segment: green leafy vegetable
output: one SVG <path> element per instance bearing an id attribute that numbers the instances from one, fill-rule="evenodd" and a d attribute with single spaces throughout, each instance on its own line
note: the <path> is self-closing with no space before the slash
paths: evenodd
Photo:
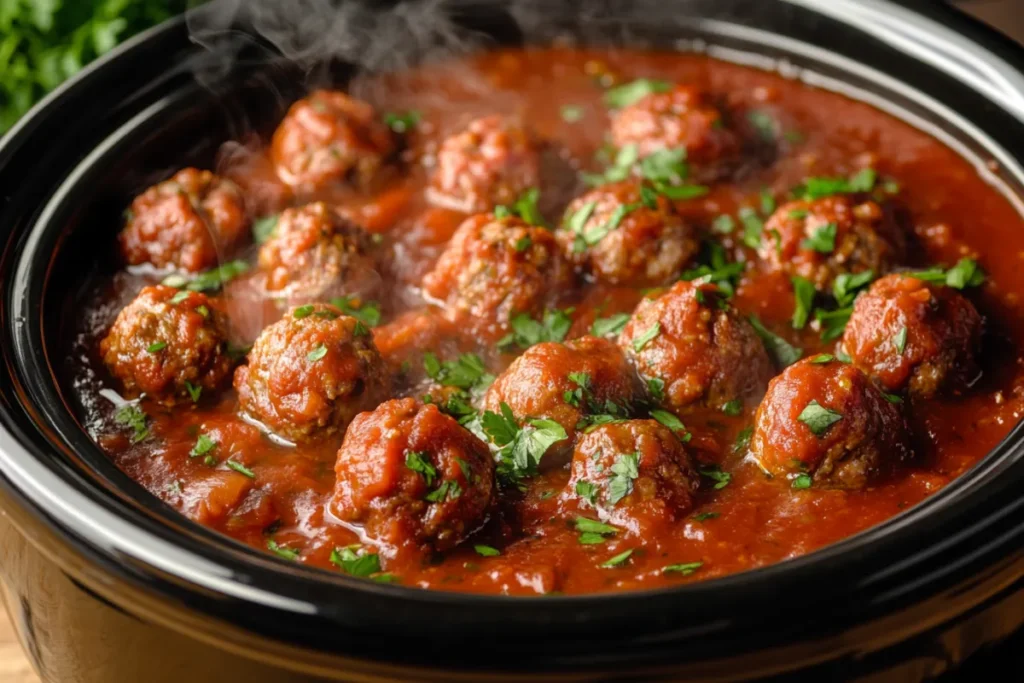
<path id="1" fill-rule="evenodd" d="M 184 384 L 186 389 L 193 403 L 197 403 L 198 402 L 202 392 L 202 386 L 193 385 L 192 383 L 185 379 Z"/>
<path id="2" fill-rule="evenodd" d="M 802 422 L 817 436 L 821 436 L 825 434 L 831 426 L 842 419 L 842 414 L 823 407 L 815 400 L 811 400 L 799 415 L 797 419 Z"/>
<path id="3" fill-rule="evenodd" d="M 671 83 L 661 80 L 641 78 L 610 89 L 605 92 L 604 99 L 606 105 L 611 108 L 622 108 L 630 105 L 653 93 L 666 92 L 672 88 Z"/>
<path id="4" fill-rule="evenodd" d="M 513 346 L 517 346 L 524 350 L 536 344 L 544 342 L 560 342 L 564 340 L 572 324 L 571 314 L 574 310 L 570 308 L 565 310 L 549 309 L 545 311 L 540 321 L 535 320 L 527 314 L 523 313 L 512 316 L 510 323 L 513 331 L 497 342 L 500 350 L 508 350 Z"/>
<path id="5" fill-rule="evenodd" d="M 245 261 L 235 260 L 223 264 L 216 268 L 201 273 L 190 279 L 186 278 L 179 274 L 172 274 L 163 280 L 161 284 L 185 289 L 191 291 L 212 291 L 218 289 L 231 280 L 249 270 L 249 265 Z"/>
<path id="6" fill-rule="evenodd" d="M 796 193 L 804 199 L 813 200 L 840 194 L 849 194 L 870 192 L 874 187 L 877 180 L 877 173 L 872 169 L 863 169 L 849 178 L 815 177 L 805 179 L 803 187 Z"/>
<path id="7" fill-rule="evenodd" d="M 810 488 L 812 484 L 812 479 L 810 475 L 806 473 L 801 473 L 792 479 L 791 486 L 792 489 L 799 490 Z"/>
<path id="8" fill-rule="evenodd" d="M 235 471 L 251 479 L 255 479 L 255 473 L 250 469 L 238 462 L 231 459 L 228 459 L 225 464 L 230 468 Z"/>
<path id="9" fill-rule="evenodd" d="M 383 115 L 383 122 L 395 132 L 400 134 L 405 133 L 413 129 L 422 120 L 422 113 L 416 110 L 410 110 L 404 113 L 392 112 L 388 112 Z"/>
<path id="10" fill-rule="evenodd" d="M 612 474 L 608 490 L 608 502 L 612 505 L 616 504 L 633 491 L 633 482 L 639 477 L 639 453 L 620 455 L 610 468 Z"/>
<path id="11" fill-rule="evenodd" d="M 132 432 L 131 443 L 138 443 L 146 439 L 150 434 L 148 427 L 148 416 L 137 404 L 125 404 L 116 411 L 113 418 L 116 424 L 128 427 Z"/>
<path id="12" fill-rule="evenodd" d="M 205 434 L 200 434 L 197 439 L 196 443 L 190 451 L 189 455 L 194 458 L 204 456 L 213 450 L 217 446 L 217 442 L 207 435 Z"/>
<path id="13" fill-rule="evenodd" d="M 766 328 L 756 316 L 750 315 L 749 320 L 755 331 L 761 338 L 766 348 L 773 357 L 778 366 L 786 367 L 799 360 L 803 352 L 800 348 L 794 346 Z"/>
<path id="14" fill-rule="evenodd" d="M 476 553 L 482 556 L 487 557 L 499 556 L 501 554 L 499 550 L 491 546 L 485 545 L 475 545 L 474 549 Z"/>
<path id="15" fill-rule="evenodd" d="M 262 244 L 272 238 L 276 232 L 279 220 L 279 215 L 276 214 L 260 218 L 254 221 L 252 226 L 252 230 L 254 241 L 258 244 Z"/>
<path id="16" fill-rule="evenodd" d="M 696 562 L 686 563 L 669 565 L 663 568 L 662 572 L 667 574 L 672 573 L 678 574 L 683 576 L 692 574 L 703 566 L 703 562 L 698 561 Z"/>
<path id="17" fill-rule="evenodd" d="M 677 435 L 682 441 L 687 442 L 691 439 L 692 435 L 687 430 L 683 422 L 674 414 L 661 409 L 655 409 L 650 411 L 650 416 Z"/>
<path id="18" fill-rule="evenodd" d="M 836 359 L 834 355 L 823 353 L 814 356 L 810 358 L 808 362 L 814 364 L 825 364 Z"/>
<path id="19" fill-rule="evenodd" d="M 722 405 L 721 409 L 724 414 L 731 416 L 738 416 L 742 413 L 743 405 L 742 401 L 739 399 L 733 399 Z"/>
<path id="20" fill-rule="evenodd" d="M 698 469 L 699 473 L 703 476 L 715 482 L 714 489 L 719 490 L 728 485 L 731 481 L 731 473 L 724 471 L 717 465 L 708 465 Z"/>
<path id="21" fill-rule="evenodd" d="M 906 326 L 902 326 L 893 339 L 894 346 L 899 354 L 903 353 L 906 346 L 908 330 Z"/>
<path id="22" fill-rule="evenodd" d="M 560 110 L 561 118 L 568 123 L 575 123 L 579 121 L 584 117 L 585 113 L 584 107 L 577 105 L 563 105 Z"/>
<path id="23" fill-rule="evenodd" d="M 268 539 L 267 544 L 267 548 L 282 558 L 288 560 L 293 561 L 297 560 L 300 555 L 300 551 L 298 550 L 279 545 L 274 539 Z"/>
<path id="24" fill-rule="evenodd" d="M 576 482 L 575 493 L 592 505 L 596 503 L 597 488 L 593 483 L 582 480 Z"/>
<path id="25" fill-rule="evenodd" d="M 812 282 L 805 278 L 800 276 L 793 276 L 791 280 L 793 287 L 795 303 L 794 311 L 792 317 L 792 327 L 795 329 L 801 329 L 806 326 L 812 309 L 816 290 Z"/>
<path id="26" fill-rule="evenodd" d="M 730 234 L 735 230 L 736 222 L 734 218 L 726 213 L 715 218 L 712 222 L 711 226 L 713 231 L 720 234 Z"/>
<path id="27" fill-rule="evenodd" d="M 739 210 L 738 215 L 740 221 L 743 226 L 742 242 L 751 249 L 756 249 L 760 246 L 761 238 L 764 227 L 764 222 L 755 210 L 748 207 L 744 207 Z"/>
<path id="28" fill-rule="evenodd" d="M 630 549 L 614 556 L 600 565 L 601 568 L 613 568 L 621 565 L 627 561 L 632 555 L 635 550 Z"/>
<path id="29" fill-rule="evenodd" d="M 537 472 L 537 468 L 543 456 L 552 445 L 567 438 L 566 430 L 558 423 L 552 420 L 527 418 L 521 427 L 508 404 L 503 402 L 500 405 L 500 412 L 485 411 L 480 419 L 480 430 L 497 448 L 497 473 L 503 482 L 518 486 L 522 479 L 534 476 Z"/>
<path id="30" fill-rule="evenodd" d="M 327 347 L 321 343 L 307 354 L 306 358 L 310 362 L 315 362 L 320 360 L 325 357 L 328 351 Z"/>
<path id="31" fill-rule="evenodd" d="M 596 337 L 601 337 L 620 334 L 622 330 L 630 319 L 630 314 L 626 313 L 618 313 L 606 318 L 599 318 L 594 321 L 591 328 L 591 334 Z"/>
<path id="32" fill-rule="evenodd" d="M 147 352 L 151 353 L 155 353 L 165 349 L 168 345 L 166 341 L 159 341 L 151 344 L 147 346 Z"/>
<path id="33" fill-rule="evenodd" d="M 330 303 L 345 314 L 355 318 L 364 324 L 370 327 L 375 327 L 380 323 L 381 317 L 380 304 L 375 301 L 361 301 L 358 297 L 352 296 L 340 297 L 331 299 Z"/>
<path id="34" fill-rule="evenodd" d="M 831 253 L 835 248 L 835 241 L 838 228 L 837 223 L 829 223 L 820 227 L 813 233 L 811 237 L 803 239 L 800 244 L 801 248 L 814 251 L 825 254 Z"/>
<path id="35" fill-rule="evenodd" d="M 491 384 L 494 378 L 488 372 L 482 360 L 478 355 L 471 353 L 462 354 L 456 360 L 440 362 L 432 352 L 426 352 L 423 361 L 424 369 L 429 377 L 443 386 L 449 386 L 467 390 L 481 391 Z"/>
<path id="36" fill-rule="evenodd" d="M 432 488 L 435 479 L 438 475 L 437 469 L 426 457 L 426 453 L 415 451 L 410 451 L 406 453 L 405 463 L 406 467 L 414 472 L 419 473 L 423 478 L 428 488 Z"/>
<path id="37" fill-rule="evenodd" d="M 698 267 L 684 272 L 680 275 L 680 279 L 694 282 L 696 284 L 705 283 L 714 284 L 725 297 L 730 297 L 734 295 L 737 284 L 746 267 L 746 263 L 738 262 L 729 262 L 724 247 L 714 241 L 706 240 L 702 242 L 701 249 L 697 259 Z"/>
<path id="38" fill-rule="evenodd" d="M 709 511 L 693 515 L 692 519 L 697 522 L 701 522 L 719 517 L 721 513 L 715 512 L 711 512 Z"/>
<path id="39" fill-rule="evenodd" d="M 361 546 L 357 545 L 334 548 L 330 556 L 330 561 L 344 573 L 355 577 L 364 578 L 370 577 L 381 572 L 380 558 L 378 553 L 364 553 Z"/>
<path id="40" fill-rule="evenodd" d="M 660 334 L 661 326 L 660 322 L 656 322 L 638 337 L 632 340 L 632 348 L 639 353 L 646 345 Z"/>

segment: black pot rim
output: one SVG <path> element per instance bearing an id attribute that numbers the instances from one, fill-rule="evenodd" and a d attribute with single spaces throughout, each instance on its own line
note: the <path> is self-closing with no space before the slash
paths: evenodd
<path id="1" fill-rule="evenodd" d="M 94 564 L 132 584 L 215 619 L 231 621 L 231 611 L 244 610 L 253 630 L 288 642 L 325 626 L 344 626 L 344 630 L 304 641 L 306 646 L 327 651 L 354 651 L 338 640 L 363 626 L 371 638 L 388 631 L 399 618 L 420 629 L 434 613 L 452 632 L 497 635 L 538 623 L 565 637 L 575 628 L 580 637 L 594 636 L 630 614 L 652 614 L 652 622 L 637 630 L 655 649 L 685 641 L 698 641 L 732 629 L 759 629 L 782 611 L 816 624 L 810 613 L 829 597 L 808 598 L 807 604 L 779 606 L 777 595 L 825 580 L 845 582 L 844 596 L 872 596 L 853 610 L 861 621 L 941 592 L 959 582 L 965 568 L 982 568 L 1005 558 L 1024 536 L 1024 504 L 1012 492 L 1024 467 L 1024 426 L 1019 424 L 979 465 L 916 507 L 860 534 L 807 555 L 759 569 L 672 589 L 595 595 L 515 598 L 437 592 L 358 581 L 313 568 L 294 566 L 229 542 L 188 522 L 173 530 L 141 517 L 67 466 L 47 460 L 47 453 L 27 444 L 39 443 L 27 427 L 36 421 L 17 403 L 28 398 L 19 383 L 18 389 L 0 390 L 0 486 L 7 499 L 41 521 Z M 843 0 L 831 5 L 842 21 L 887 19 L 894 25 L 912 15 L 926 35 L 961 35 L 974 60 L 1024 81 L 1024 48 L 950 7 L 933 6 L 912 11 L 881 0 L 862 6 Z M 113 66 L 129 64 L 148 44 L 181 40 L 185 19 L 178 18 L 137 36 L 92 65 L 39 103 L 0 143 L 0 180 L 17 176 L 10 166 L 28 144 L 39 144 L 42 128 L 67 99 L 85 90 Z M 19 312 L 26 310 L 32 277 L 20 261 L 0 310 L 6 340 L 16 340 L 4 354 L 12 380 L 39 354 L 19 336 Z M 670 611 L 686 608 L 696 615 L 712 615 L 724 603 L 745 611 L 686 628 Z M 890 566 L 878 567 L 875 556 L 903 558 Z M 982 508 L 987 515 L 969 524 L 963 520 Z M 817 5 L 809 0 L 779 0 L 797 6 Z M 998 510 L 989 510 L 993 499 L 1008 501 Z M 931 533 L 918 533 L 926 520 Z M 1016 103 L 1003 101 L 1004 108 L 1012 109 Z M 17 248 L 31 251 L 31 241 Z M 986 544 L 970 542 L 983 535 Z"/>

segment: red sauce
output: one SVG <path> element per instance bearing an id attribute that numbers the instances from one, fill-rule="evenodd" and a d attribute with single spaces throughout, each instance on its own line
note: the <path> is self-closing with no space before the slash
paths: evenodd
<path id="1" fill-rule="evenodd" d="M 560 50 L 499 51 L 462 63 L 430 67 L 382 79 L 356 81 L 349 90 L 384 111 L 417 110 L 423 114 L 399 165 L 371 188 L 292 193 L 276 182 L 265 148 L 225 155 L 217 172 L 238 182 L 257 217 L 314 199 L 325 199 L 383 239 L 391 254 L 383 281 L 375 283 L 385 317 L 373 334 L 384 358 L 395 370 L 409 362 L 416 378 L 424 351 L 450 359 L 459 351 L 477 351 L 498 374 L 515 356 L 497 353 L 492 338 L 474 344 L 438 318 L 416 317 L 426 305 L 417 288 L 465 214 L 428 204 L 424 192 L 430 175 L 418 160 L 430 157 L 444 138 L 477 115 L 516 114 L 537 137 L 550 143 L 541 164 L 561 166 L 569 182 L 540 187 L 550 220 L 585 189 L 572 180 L 575 169 L 598 170 L 594 158 L 609 127 L 599 74 L 627 81 L 640 76 L 703 85 L 741 119 L 755 109 L 777 122 L 780 143 L 776 157 L 711 183 L 707 196 L 678 202 L 678 210 L 705 236 L 720 241 L 731 258 L 750 262 L 731 302 L 742 314 L 757 314 L 765 325 L 811 355 L 835 350 L 812 326 L 796 331 L 789 325 L 795 302 L 788 276 L 771 271 L 739 239 L 741 229 L 725 236 L 709 229 L 716 217 L 759 205 L 762 190 L 783 201 L 808 176 L 849 176 L 865 166 L 900 185 L 897 199 L 914 229 L 906 265 L 920 267 L 974 256 L 988 275 L 983 285 L 965 292 L 986 318 L 988 335 L 981 356 L 982 378 L 965 392 L 907 404 L 916 457 L 895 475 L 855 491 L 816 486 L 796 490 L 787 479 L 769 478 L 734 442 L 753 423 L 754 404 L 733 417 L 711 408 L 683 415 L 700 465 L 717 463 L 732 479 L 720 489 L 705 479 L 687 516 L 639 535 L 623 529 L 599 543 L 581 544 L 573 518 L 595 516 L 587 506 L 562 500 L 571 472 L 564 466 L 526 480 L 524 491 L 502 491 L 488 523 L 465 543 L 440 555 L 396 555 L 380 546 L 382 570 L 407 586 L 486 593 L 583 593 L 659 587 L 722 576 L 799 556 L 873 526 L 915 505 L 973 466 L 1008 433 L 1024 409 L 1024 331 L 1020 309 L 1024 278 L 1024 223 L 1009 201 L 968 162 L 926 134 L 870 106 L 772 74 L 699 56 L 635 52 L 585 52 Z M 157 497 L 194 520 L 262 550 L 270 540 L 296 561 L 333 570 L 331 551 L 362 540 L 328 513 L 341 434 L 295 447 L 281 444 L 238 416 L 238 398 L 231 388 L 197 402 L 168 407 L 143 399 L 150 437 L 132 445 L 130 431 L 112 421 L 113 408 L 99 390 L 122 388 L 105 370 L 97 349 L 117 313 L 143 286 L 164 277 L 133 269 L 101 281 L 82 316 L 72 381 L 83 406 L 83 421 L 116 463 Z M 230 317 L 234 344 L 246 346 L 282 313 L 255 290 L 253 271 L 229 284 L 214 303 Z M 561 299 L 574 307 L 570 338 L 586 333 L 594 319 L 632 310 L 643 294 L 627 287 L 584 285 Z M 190 455 L 202 433 L 218 443 L 216 466 Z M 424 384 L 406 380 L 393 395 L 420 396 Z M 662 571 L 667 565 L 702 563 L 690 573 Z M 601 564 L 630 549 L 629 559 L 609 569 Z M 254 477 L 223 466 L 228 458 L 242 464 Z M 498 556 L 481 556 L 474 545 L 499 548 Z M 253 250 L 237 256 L 255 264 Z M 579 107 L 563 119 L 563 106 Z"/>

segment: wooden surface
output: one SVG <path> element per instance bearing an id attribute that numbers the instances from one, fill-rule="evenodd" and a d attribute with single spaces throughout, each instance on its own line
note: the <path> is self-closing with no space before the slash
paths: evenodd
<path id="1" fill-rule="evenodd" d="M 13 631 L 5 616 L 0 615 L 0 683 L 41 683 L 24 655 Z M 1017 0 L 964 0 L 958 4 L 982 19 L 998 27 L 1005 32 L 1024 40 L 1024 14 Z M 54 681 L 52 683 L 72 683 Z"/>

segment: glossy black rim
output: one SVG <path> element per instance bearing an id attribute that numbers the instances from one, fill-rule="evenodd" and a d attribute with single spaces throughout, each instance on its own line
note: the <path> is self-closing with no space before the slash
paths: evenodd
<path id="1" fill-rule="evenodd" d="M 117 471 L 85 436 L 56 393 L 43 338 L 49 271 L 65 236 L 48 227 L 64 218 L 93 169 L 85 155 L 105 152 L 78 148 L 73 159 L 59 145 L 45 146 L 63 127 L 72 130 L 78 107 L 99 91 L 117 107 L 126 139 L 110 141 L 110 149 L 134 143 L 131 120 L 139 111 L 155 120 L 181 99 L 195 95 L 195 84 L 176 66 L 151 83 L 135 72 L 145 59 L 169 60 L 189 50 L 184 23 L 177 19 L 134 39 L 49 97 L 0 144 L 0 187 L 21 187 L 0 211 L 3 347 L 6 381 L 0 389 L 0 485 L 8 499 L 31 511 L 103 570 L 197 611 L 284 642 L 372 659 L 457 667 L 552 668 L 668 662 L 688 657 L 704 660 L 762 648 L 832 633 L 945 592 L 1019 548 L 1024 532 L 1024 501 L 1016 494 L 1024 478 L 1024 428 L 1020 424 L 979 466 L 912 510 L 852 538 L 806 556 L 761 569 L 674 589 L 584 597 L 506 598 L 432 592 L 360 582 L 317 569 L 292 566 L 232 542 L 179 516 Z M 1024 156 L 1024 145 L 1014 139 L 1013 88 L 997 78 L 1002 71 L 1021 79 L 1024 56 L 1015 44 L 947 9 L 935 6 L 904 16 L 887 2 L 847 8 L 855 14 L 825 18 L 802 7 L 804 0 L 779 1 L 757 21 L 760 33 L 728 23 L 681 21 L 670 29 L 759 41 L 779 52 L 795 52 L 803 41 L 827 34 L 832 53 L 808 46 L 808 61 L 834 60 L 837 71 L 849 74 L 858 67 L 841 55 L 861 52 L 864 73 L 885 66 L 892 78 L 912 81 L 920 92 L 940 92 L 1004 154 L 1011 167 Z M 964 37 L 967 66 L 987 65 L 994 89 L 981 93 L 950 75 L 926 70 L 897 48 L 846 27 L 844 23 L 883 18 L 906 39 L 937 35 L 932 20 Z M 569 28 L 578 19 L 572 2 L 548 24 L 552 29 Z M 479 645 L 454 652 L 436 646 L 453 638 L 470 638 Z M 710 3 L 699 11 L 721 18 L 734 3 Z M 98 470 L 110 485 L 101 487 L 80 465 Z M 994 102 L 1003 86 L 1011 100 Z M 773 38 L 771 31 L 785 31 L 791 38 Z M 83 168 L 81 178 L 65 174 Z"/>

